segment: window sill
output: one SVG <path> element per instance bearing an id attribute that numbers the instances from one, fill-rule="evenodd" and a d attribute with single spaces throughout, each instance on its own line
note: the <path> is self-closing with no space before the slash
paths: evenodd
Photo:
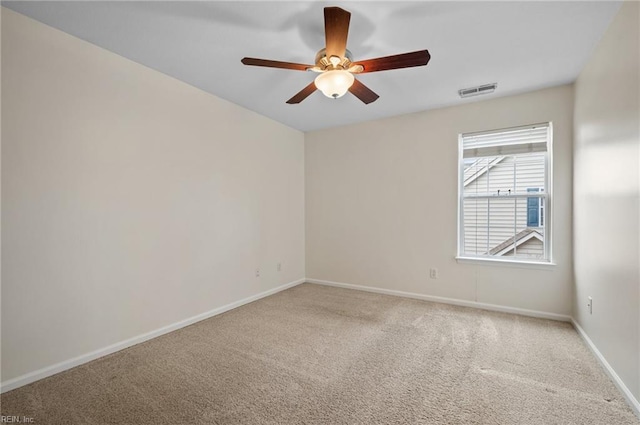
<path id="1" fill-rule="evenodd" d="M 549 270 L 556 267 L 556 263 L 551 262 L 529 261 L 522 261 L 488 258 L 470 257 L 466 257 L 456 256 L 456 262 L 464 264 L 475 264 L 487 266 L 501 266 L 534 269 L 542 269 Z"/>

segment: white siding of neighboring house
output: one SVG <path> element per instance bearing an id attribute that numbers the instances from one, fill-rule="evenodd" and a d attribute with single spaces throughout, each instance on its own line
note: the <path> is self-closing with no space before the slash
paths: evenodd
<path id="1" fill-rule="evenodd" d="M 528 188 L 541 188 L 545 186 L 544 177 L 545 173 L 544 154 L 532 154 L 515 157 L 511 156 L 482 158 L 465 170 L 466 183 L 464 189 L 464 194 L 488 194 L 496 196 L 489 199 L 466 199 L 464 205 L 464 249 L 467 254 L 484 254 L 521 231 L 527 228 L 527 198 L 518 198 L 506 196 L 509 192 L 526 193 Z M 542 258 L 544 253 L 543 244 L 533 244 L 528 244 L 526 256 L 535 256 Z M 486 172 L 486 163 L 495 164 Z M 543 234 L 543 228 L 536 228 L 539 232 Z M 518 182 L 514 184 L 514 173 Z M 492 219 L 489 228 L 488 218 Z M 516 251 L 521 251 L 519 246 Z"/>
<path id="2" fill-rule="evenodd" d="M 544 250 L 543 242 L 538 239 L 534 237 L 524 242 L 518 246 L 516 252 L 519 257 L 538 258 L 543 254 Z M 512 248 L 511 250 L 503 254 L 503 256 L 514 256 L 514 251 Z"/>

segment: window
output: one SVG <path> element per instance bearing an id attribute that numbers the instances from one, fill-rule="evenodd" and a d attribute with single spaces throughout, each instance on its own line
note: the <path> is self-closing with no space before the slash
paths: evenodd
<path id="1" fill-rule="evenodd" d="M 544 199 L 537 197 L 527 197 L 527 227 L 543 227 L 544 221 Z M 541 192 L 545 189 L 541 188 L 527 188 L 527 192 Z"/>
<path id="2" fill-rule="evenodd" d="M 551 176 L 551 142 L 552 128 L 550 122 L 522 127 L 486 132 L 462 134 L 459 138 L 459 228 L 458 257 L 533 262 L 551 262 L 550 230 Z"/>

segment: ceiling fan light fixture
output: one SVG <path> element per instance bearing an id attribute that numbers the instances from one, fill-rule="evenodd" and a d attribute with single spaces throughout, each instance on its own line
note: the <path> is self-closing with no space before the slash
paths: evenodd
<path id="1" fill-rule="evenodd" d="M 319 74 L 314 80 L 288 100 L 286 104 L 298 104 L 317 90 L 322 91 L 324 95 L 330 98 L 340 98 L 348 91 L 365 104 L 369 104 L 377 100 L 379 96 L 360 81 L 355 79 L 353 74 L 365 73 L 428 65 L 430 54 L 426 49 L 417 51 L 370 59 L 354 63 L 351 53 L 347 48 L 347 42 L 351 13 L 339 7 L 324 7 L 325 37 L 325 47 L 318 51 L 313 65 L 297 63 L 246 57 L 240 61 L 245 65 L 258 66 L 283 69 L 315 72 Z"/>
<path id="2" fill-rule="evenodd" d="M 324 95 L 330 98 L 338 98 L 344 95 L 353 84 L 354 82 L 354 76 L 349 72 L 345 70 L 330 70 L 322 73 L 315 78 L 315 84 L 318 89 L 321 90 Z"/>

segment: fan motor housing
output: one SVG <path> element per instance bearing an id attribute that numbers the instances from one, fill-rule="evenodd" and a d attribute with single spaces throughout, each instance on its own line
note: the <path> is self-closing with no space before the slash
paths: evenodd
<path id="1" fill-rule="evenodd" d="M 316 54 L 315 61 L 316 66 L 324 70 L 334 67 L 330 60 L 326 55 L 326 49 L 323 48 Z M 352 62 L 352 56 L 351 52 L 347 49 L 345 49 L 345 54 L 338 65 L 335 66 L 335 68 L 340 69 L 348 69 Z"/>

